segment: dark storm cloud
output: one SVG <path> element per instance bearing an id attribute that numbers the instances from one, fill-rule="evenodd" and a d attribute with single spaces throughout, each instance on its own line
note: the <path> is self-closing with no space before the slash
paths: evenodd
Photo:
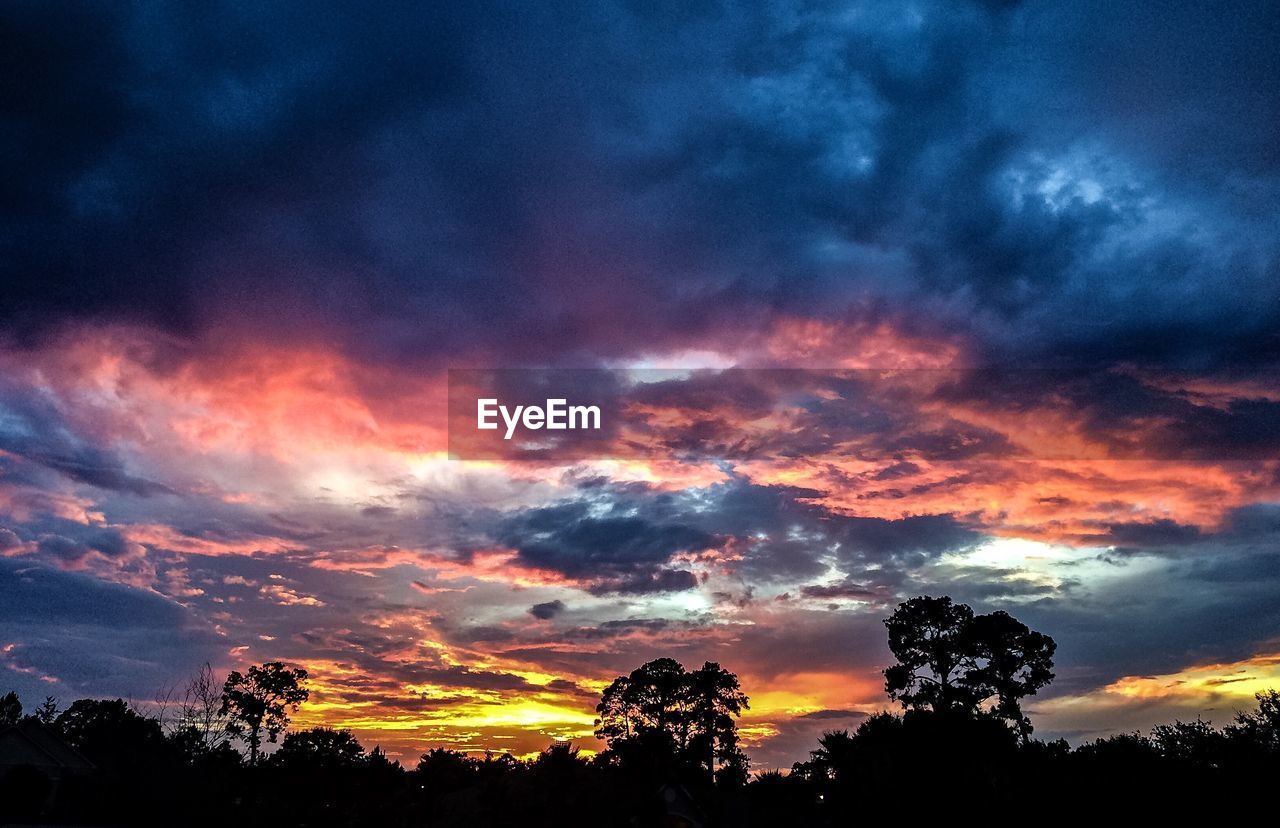
<path id="1" fill-rule="evenodd" d="M 772 578 L 817 575 L 825 569 L 824 558 L 833 556 L 849 574 L 873 569 L 881 583 L 895 580 L 899 573 L 938 555 L 977 543 L 980 535 L 949 514 L 918 515 L 895 519 L 842 515 L 812 502 L 823 494 L 817 490 L 784 486 L 760 486 L 737 479 L 709 488 L 717 508 L 707 511 L 702 517 L 722 533 L 757 538 L 756 548 L 744 563 L 749 573 L 756 577 Z"/>
<path id="2" fill-rule="evenodd" d="M 1231 537 L 1244 541 L 1255 541 L 1268 542 L 1275 537 L 1280 537 L 1280 505 L 1267 503 L 1249 505 L 1233 510 L 1228 519 L 1228 533 Z"/>
<path id="3" fill-rule="evenodd" d="M 588 360 L 765 320 L 775 313 L 861 315 L 925 332 L 943 323 L 967 331 L 985 355 L 1031 362 L 1114 360 L 1259 361 L 1278 356 L 1274 211 L 1277 189 L 1272 113 L 1276 109 L 1275 8 L 1247 2 L 1228 12 L 1183 9 L 1161 14 L 1131 2 L 1064 9 L 1043 3 L 872 5 L 851 14 L 842 5 L 710 7 L 682 16 L 600 3 L 568 8 L 477 4 L 451 9 L 399 3 L 189 7 L 84 5 L 68 10 L 23 2 L 6 14 L 8 157 L 22 159 L 6 189 L 1 247 L 8 272 L 0 313 L 29 333 L 68 315 L 128 316 L 191 332 L 234 311 L 271 320 L 278 335 L 317 329 L 368 355 L 398 358 L 479 348 L 498 361 Z"/>
<path id="4" fill-rule="evenodd" d="M 79 434 L 66 422 L 56 406 L 38 391 L 30 388 L 22 388 L 0 376 L 0 452 L 10 453 L 38 466 L 51 470 L 72 481 L 115 492 L 145 496 L 174 493 L 166 485 L 129 473 L 120 457 L 96 444 L 94 440 Z"/>
<path id="5" fill-rule="evenodd" d="M 89 576 L 61 572 L 38 565 L 12 560 L 0 560 L 0 579 L 6 599 L 0 607 L 0 620 L 7 624 L 42 623 L 100 626 L 106 628 L 154 627 L 160 629 L 181 627 L 185 617 L 184 608 L 151 592 L 103 582 Z"/>
<path id="6" fill-rule="evenodd" d="M 1232 509 L 1225 515 L 1222 526 L 1215 530 L 1207 530 L 1197 526 L 1182 524 L 1170 519 L 1159 519 L 1149 521 L 1105 524 L 1106 533 L 1097 536 L 1096 543 L 1115 545 L 1116 550 L 1129 554 L 1152 554 L 1177 559 L 1192 559 L 1207 549 L 1220 550 L 1225 561 L 1242 552 L 1254 553 L 1271 550 L 1280 537 L 1280 507 L 1273 503 L 1258 503 Z M 1208 561 L 1218 561 L 1217 556 L 1209 556 Z"/>
<path id="7" fill-rule="evenodd" d="M 22 560 L 0 559 L 0 624 L 7 644 L 15 645 L 0 669 L 0 677 L 28 698 L 41 698 L 48 692 L 87 694 L 132 694 L 145 699 L 160 688 L 188 674 L 201 663 L 214 658 L 219 645 L 215 634 L 200 627 L 184 607 L 150 591 L 109 583 L 87 575 L 64 572 Z"/>
<path id="8" fill-rule="evenodd" d="M 539 620 L 547 620 L 553 618 L 565 611 L 567 607 L 563 601 L 556 599 L 556 600 L 536 604 L 529 608 L 528 613 Z"/>
<path id="9" fill-rule="evenodd" d="M 909 562 L 972 546 L 981 539 L 979 534 L 965 527 L 951 514 L 917 515 L 897 519 L 867 518 L 845 518 L 840 521 L 844 543 L 848 547 L 844 558 L 877 562 Z"/>
<path id="10" fill-rule="evenodd" d="M 662 618 L 633 618 L 631 619 L 619 619 L 604 621 L 593 627 L 581 627 L 568 630 L 563 633 L 563 637 L 569 640 L 589 640 L 610 639 L 633 632 L 658 633 L 673 629 L 688 629 L 689 624 Z"/>
<path id="11" fill-rule="evenodd" d="M 1215 174 L 1227 169 L 1261 172 L 1280 168 L 1280 154 L 1266 115 L 1280 109 L 1280 90 L 1274 82 L 1280 70 L 1280 62 L 1273 47 L 1280 20 L 1274 4 L 1233 0 L 1213 5 L 1181 4 L 1159 8 L 1139 3 L 1116 3 L 1091 0 L 1067 7 L 1042 4 L 1032 19 L 1038 32 L 1054 27 L 1061 32 L 1052 61 L 1036 67 L 1037 72 L 1072 77 L 1077 83 L 1062 90 L 1073 99 L 1065 106 L 1068 113 L 1086 101 L 1097 107 L 1096 115 L 1144 150 L 1187 165 L 1188 171 Z"/>
<path id="12" fill-rule="evenodd" d="M 801 588 L 801 595 L 806 598 L 827 599 L 849 598 L 861 600 L 883 598 L 884 594 L 878 594 L 877 591 L 857 584 L 836 584 L 834 585 L 806 585 Z"/>
<path id="13" fill-rule="evenodd" d="M 37 554 L 58 562 L 62 565 L 72 567 L 81 563 L 94 552 L 100 553 L 110 559 L 119 559 L 124 557 L 128 551 L 128 545 L 124 537 L 114 530 L 89 531 L 83 541 L 61 535 L 43 535 L 38 538 L 36 545 Z"/>
<path id="14" fill-rule="evenodd" d="M 1199 527 L 1183 525 L 1169 519 L 1160 519 L 1141 523 L 1116 523 L 1108 526 L 1110 539 L 1116 544 L 1124 546 L 1152 546 L 1189 543 L 1199 538 L 1201 533 Z"/>
<path id="15" fill-rule="evenodd" d="M 597 592 L 645 593 L 684 590 L 696 586 L 696 579 L 687 571 L 667 569 L 663 567 L 677 552 L 702 550 L 717 545 L 717 539 L 709 533 L 681 523 L 652 521 L 639 517 L 606 514 L 599 516 L 590 515 L 591 504 L 584 500 L 525 511 L 509 520 L 502 541 L 517 550 L 520 561 L 526 565 L 561 573 L 570 577 L 592 580 L 591 589 Z M 616 510 L 616 504 L 608 504 L 607 509 Z"/>
<path id="16" fill-rule="evenodd" d="M 438 684 L 447 687 L 497 691 L 512 690 L 520 691 L 528 689 L 530 685 L 523 677 L 495 671 L 476 670 L 463 666 L 452 666 L 436 669 L 418 668 L 402 669 L 401 678 L 407 682 Z"/>
<path id="17" fill-rule="evenodd" d="M 862 593 L 883 595 L 885 588 L 899 584 L 904 573 L 944 553 L 975 545 L 982 536 L 950 514 L 908 516 L 896 519 L 842 515 L 810 502 L 823 494 L 816 490 L 797 487 L 755 485 L 737 476 L 728 482 L 672 493 L 640 484 L 613 484 L 595 478 L 578 481 L 579 497 L 552 505 L 515 512 L 502 519 L 496 540 L 517 550 L 521 563 L 583 580 L 590 592 L 632 594 L 686 590 L 697 585 L 696 575 L 671 563 L 678 554 L 741 550 L 743 558 L 733 566 L 753 581 L 792 581 L 825 573 L 828 561 L 836 561 L 847 574 L 868 580 L 856 586 Z"/>
<path id="18" fill-rule="evenodd" d="M 5 204 L 9 221 L 2 243 L 16 276 L 3 310 L 28 329 L 47 315 L 106 312 L 182 327 L 196 324 L 200 250 L 220 233 L 237 233 L 236 207 L 267 214 L 274 204 L 350 180 L 351 146 L 382 120 L 382 112 L 432 99 L 449 83 L 446 20 L 412 22 L 386 7 L 385 16 L 349 17 L 336 8 L 237 9 L 227 6 L 175 13 L 160 6 L 82 6 L 59 15 L 36 3 L 23 3 L 6 14 L 6 77 L 5 110 L 11 124 L 12 156 L 25 158 Z M 255 250 L 240 237 L 241 252 L 253 257 Z M 377 44 L 384 48 L 378 60 L 367 60 Z"/>
<path id="19" fill-rule="evenodd" d="M 598 698 L 598 694 L 594 691 L 590 689 L 582 687 L 570 681 L 562 679 L 555 679 L 544 685 L 547 689 L 565 693 L 569 693 L 594 702 Z"/>
<path id="20" fill-rule="evenodd" d="M 678 569 L 662 569 L 657 571 L 639 573 L 601 581 L 590 586 L 588 590 L 595 594 L 603 594 L 616 593 L 624 595 L 640 595 L 652 593 L 677 592 L 692 589 L 698 585 L 698 578 L 690 571 Z"/>
<path id="21" fill-rule="evenodd" d="M 17 549 L 25 544 L 24 556 L 34 556 L 40 565 L 52 564 L 64 569 L 79 569 L 92 560 L 108 563 L 112 568 L 127 567 L 138 561 L 142 546 L 131 544 L 123 532 L 117 528 L 89 524 L 59 516 L 51 509 L 37 510 L 25 520 L 16 522 L 11 515 L 6 516 L 13 528 L 0 531 L 0 552 L 8 544 L 9 548 Z"/>

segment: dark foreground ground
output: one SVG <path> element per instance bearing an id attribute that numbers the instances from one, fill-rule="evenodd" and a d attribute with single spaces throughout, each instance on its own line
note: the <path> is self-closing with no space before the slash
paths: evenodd
<path id="1" fill-rule="evenodd" d="M 505 756 L 471 757 L 443 750 L 430 752 L 411 770 L 330 731 L 307 732 L 324 738 L 297 739 L 252 768 L 230 747 L 196 751 L 141 725 L 82 737 L 75 750 L 92 765 L 54 778 L 30 765 L 8 765 L 0 779 L 0 824 L 291 826 L 777 826 L 827 826 L 945 818 L 1030 825 L 1068 815 L 1081 818 L 1151 818 L 1259 808 L 1280 778 L 1280 731 L 1261 717 L 1220 731 L 1198 722 L 1159 727 L 1150 737 L 1126 734 L 1071 749 L 1064 743 L 1020 743 L 999 721 L 874 716 L 855 732 L 826 734 L 808 762 L 798 763 L 788 774 L 764 773 L 743 784 L 713 784 L 651 755 L 585 760 L 567 746 L 555 746 L 528 763 Z"/>

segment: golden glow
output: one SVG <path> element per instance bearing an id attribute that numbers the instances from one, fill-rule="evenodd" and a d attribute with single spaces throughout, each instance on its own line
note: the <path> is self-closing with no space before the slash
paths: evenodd
<path id="1" fill-rule="evenodd" d="M 1127 676 L 1107 686 L 1105 692 L 1130 699 L 1145 700 L 1172 698 L 1185 698 L 1198 699 L 1220 697 L 1249 700 L 1256 694 L 1280 686 L 1280 654 L 1256 655 L 1240 662 L 1192 666 L 1172 674 L 1152 676 Z"/>

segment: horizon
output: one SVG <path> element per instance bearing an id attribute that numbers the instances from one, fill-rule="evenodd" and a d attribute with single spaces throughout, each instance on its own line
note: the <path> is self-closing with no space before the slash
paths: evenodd
<path id="1" fill-rule="evenodd" d="M 1023 703 L 1039 738 L 1079 742 L 1179 719 L 1224 724 L 1280 680 L 1280 295 L 1279 13 L 1272 3 L 1158 10 L 1139 3 L 1029 2 L 486 6 L 445 9 L 281 3 L 268 8 L 20 5 L 6 14 L 14 47 L 4 105 L 13 183 L 3 200 L 5 289 L 0 296 L 0 694 L 15 689 L 29 710 L 46 697 L 151 699 L 208 663 L 220 674 L 277 659 L 307 668 L 312 692 L 293 725 L 343 728 L 407 764 L 433 747 L 529 755 L 560 739 L 596 752 L 595 706 L 609 681 L 658 656 L 733 670 L 751 702 L 738 727 L 753 773 L 806 760 L 819 735 L 887 709 L 884 618 L 913 595 L 949 595 L 983 613 L 1003 609 L 1057 641 L 1055 681 Z M 598 407 L 592 427 L 537 430 L 565 404 Z"/>

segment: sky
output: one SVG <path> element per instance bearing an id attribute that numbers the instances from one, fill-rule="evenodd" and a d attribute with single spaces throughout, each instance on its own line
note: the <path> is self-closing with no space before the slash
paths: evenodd
<path id="1" fill-rule="evenodd" d="M 984 612 L 1002 608 L 1058 641 L 1056 681 L 1026 705 L 1040 737 L 1078 741 L 1196 715 L 1221 724 L 1280 678 L 1280 102 L 1280 11 L 1274 3 L 1000 2 L 825 3 L 587 2 L 570 4 L 264 3 L 7 3 L 2 15 L 0 246 L 0 690 L 16 689 L 30 708 L 46 696 L 151 698 L 209 662 L 220 672 L 274 659 L 306 666 L 313 691 L 295 723 L 344 727 L 410 763 L 431 746 L 529 753 L 565 737 L 593 751 L 594 703 L 609 680 L 656 656 L 719 662 L 739 675 L 752 706 L 739 725 L 755 770 L 803 760 L 820 734 L 884 709 L 885 617 L 905 597 L 947 594 Z M 607 449 L 569 458 L 450 459 L 447 372 L 461 368 L 591 368 L 631 427 Z"/>

